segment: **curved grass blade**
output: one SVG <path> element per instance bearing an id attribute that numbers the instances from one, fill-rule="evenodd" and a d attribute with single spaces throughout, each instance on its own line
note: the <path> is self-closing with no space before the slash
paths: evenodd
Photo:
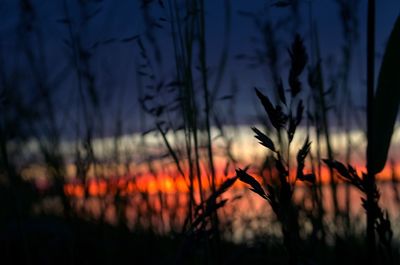
<path id="1" fill-rule="evenodd" d="M 253 130 L 255 134 L 256 132 L 255 138 L 259 140 L 261 145 L 265 146 L 266 147 L 271 150 L 271 151 L 276 152 L 276 150 L 273 141 L 266 135 L 257 129 L 258 128 L 252 127 L 252 131 Z"/>
<path id="2" fill-rule="evenodd" d="M 372 134 L 372 139 L 368 139 L 369 153 L 372 154 L 370 161 L 368 161 L 368 169 L 370 173 L 377 174 L 384 168 L 387 158 L 389 148 L 399 107 L 400 99 L 400 76 L 399 72 L 400 66 L 400 15 L 396 21 L 388 42 L 382 62 L 378 79 L 377 89 L 374 97 L 372 122 L 373 126 L 371 136 Z"/>
<path id="3" fill-rule="evenodd" d="M 251 186 L 250 190 L 256 193 L 264 199 L 268 200 L 268 199 L 267 195 L 259 182 L 253 177 L 248 174 L 247 174 L 246 170 L 238 169 L 236 169 L 236 175 L 239 179 L 241 181 Z"/>

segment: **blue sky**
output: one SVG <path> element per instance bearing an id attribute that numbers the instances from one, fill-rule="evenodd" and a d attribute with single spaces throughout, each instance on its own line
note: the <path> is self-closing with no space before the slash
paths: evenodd
<path id="1" fill-rule="evenodd" d="M 71 62 L 71 52 L 68 46 L 69 32 L 67 26 L 59 21 L 65 18 L 67 10 L 81 39 L 83 46 L 88 48 L 99 42 L 110 42 L 95 48 L 90 66 L 96 77 L 96 88 L 100 93 L 101 111 L 104 116 L 108 133 L 112 133 L 116 117 L 120 109 L 126 132 L 139 130 L 138 122 L 140 110 L 136 78 L 137 66 L 140 61 L 137 44 L 111 41 L 141 34 L 145 31 L 143 20 L 143 11 L 136 0 L 100 1 L 87 5 L 86 15 L 97 13 L 96 18 L 90 21 L 87 26 L 81 27 L 82 10 L 78 8 L 77 1 L 67 1 L 41 0 L 31 1 L 34 12 L 34 28 L 40 29 L 40 35 L 25 34 L 21 28 L 21 11 L 19 1 L 5 0 L 0 3 L 0 14 L 2 21 L 0 28 L 0 54 L 6 80 L 18 79 L 18 88 L 24 93 L 27 102 L 35 102 L 40 98 L 32 68 L 43 69 L 42 77 L 46 84 L 51 87 L 51 94 L 57 106 L 57 116 L 66 131 L 70 130 L 68 125 L 75 117 L 78 81 Z M 268 95 L 271 81 L 265 67 L 250 69 L 245 61 L 235 60 L 237 54 L 248 54 L 261 47 L 251 38 L 260 36 L 250 19 L 240 16 L 239 11 L 258 12 L 273 23 L 288 14 L 288 9 L 270 7 L 274 1 L 248 0 L 231 0 L 230 4 L 231 10 L 231 33 L 229 39 L 229 57 L 224 79 L 221 85 L 220 97 L 227 94 L 234 79 L 238 89 L 237 120 L 241 123 L 251 123 L 255 112 L 256 99 L 253 92 L 253 86 L 261 87 Z M 333 58 L 340 63 L 340 53 L 343 40 L 338 7 L 334 0 L 313 0 L 312 5 L 313 20 L 317 23 L 323 59 Z M 206 14 L 208 62 L 211 69 L 216 67 L 223 46 L 225 1 L 206 0 Z M 350 83 L 356 104 L 362 106 L 364 95 L 363 89 L 365 44 L 366 1 L 362 0 L 357 11 L 359 22 L 359 40 L 355 52 Z M 376 34 L 377 66 L 394 21 L 400 12 L 400 1 L 392 0 L 377 1 Z M 156 69 L 158 78 L 168 79 L 173 71 L 170 61 L 172 57 L 171 42 L 167 28 L 156 30 L 156 36 L 161 48 L 163 59 L 163 66 Z M 309 47 L 309 0 L 300 1 L 300 12 L 301 22 L 297 30 L 305 39 L 305 45 Z M 281 41 L 280 56 L 284 59 L 281 64 L 283 79 L 285 75 L 285 61 L 288 57 L 286 50 L 292 38 L 293 32 L 281 30 L 277 37 Z M 27 51 L 31 51 L 36 59 L 34 65 L 30 65 L 26 57 Z M 151 127 L 151 121 L 147 121 L 146 127 Z M 164 12 L 156 8 L 154 12 Z"/>

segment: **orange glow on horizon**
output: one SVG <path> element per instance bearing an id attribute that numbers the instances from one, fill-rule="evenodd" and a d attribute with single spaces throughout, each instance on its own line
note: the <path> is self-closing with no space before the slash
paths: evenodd
<path id="1" fill-rule="evenodd" d="M 164 193 L 176 193 L 174 192 L 184 193 L 188 192 L 188 185 L 184 179 L 178 174 L 174 177 L 166 173 L 159 174 L 155 177 L 150 173 L 139 176 L 141 178 L 135 178 L 129 175 L 118 178 L 100 179 L 90 178 L 85 184 L 77 182 L 73 182 L 65 184 L 64 191 L 67 196 L 82 198 L 86 196 L 99 197 L 103 197 L 107 195 L 115 195 L 126 196 L 135 192 L 145 192 L 149 194 L 154 194 L 159 192 Z M 321 177 L 317 176 L 317 180 L 324 184 L 329 183 L 330 179 L 329 169 L 324 166 L 321 169 Z M 391 179 L 392 169 L 387 165 L 382 172 L 377 177 L 378 180 L 385 181 Z M 218 173 L 216 183 L 218 187 L 226 178 L 222 173 L 225 166 L 223 163 L 219 163 L 216 167 Z M 203 175 L 202 180 L 202 186 L 203 190 L 210 190 L 210 186 L 207 177 Z M 263 178 L 253 172 L 249 171 L 249 173 L 261 182 L 263 182 Z M 239 181 L 235 185 L 236 188 L 245 188 L 247 185 Z M 265 172 L 264 177 L 268 182 L 271 178 L 271 173 Z M 334 172 L 334 180 L 339 183 L 343 181 Z M 194 181 L 194 190 L 198 192 L 199 186 L 197 181 Z M 360 166 L 356 166 L 357 171 L 360 175 L 364 167 Z M 296 173 L 295 168 L 290 171 L 291 180 Z M 396 172 L 400 170 L 400 163 L 395 166 Z M 235 172 L 231 170 L 228 175 L 230 177 L 234 176 Z M 306 169 L 304 172 L 309 173 L 312 171 Z M 272 176 L 276 173 L 272 172 Z"/>

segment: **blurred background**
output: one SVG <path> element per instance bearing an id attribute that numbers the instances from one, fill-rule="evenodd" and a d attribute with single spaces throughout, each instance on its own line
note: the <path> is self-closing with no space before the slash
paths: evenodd
<path id="1" fill-rule="evenodd" d="M 367 1 L 356 0 L 220 1 L 196 0 L 56 0 L 3 0 L 0 4 L 0 160 L 0 258 L 7 264 L 188 264 L 287 264 L 288 248 L 285 242 L 284 223 L 270 203 L 250 191 L 235 169 L 244 168 L 266 190 L 278 179 L 279 171 L 274 159 L 277 153 L 259 144 L 251 127 L 256 127 L 269 136 L 284 156 L 288 182 L 292 185 L 292 205 L 296 211 L 298 237 L 303 244 L 302 250 L 295 252 L 310 264 L 352 264 L 367 261 L 365 245 L 365 210 L 362 205 L 363 190 L 348 184 L 336 171 L 323 164 L 322 159 L 334 159 L 353 166 L 359 174 L 366 171 L 367 121 L 366 117 L 367 77 Z M 388 255 L 394 264 L 398 261 L 400 188 L 398 183 L 400 134 L 396 121 L 386 166 L 376 177 L 382 210 L 388 217 L 393 249 Z M 400 11 L 400 1 L 385 0 L 376 2 L 376 18 L 374 66 L 377 79 L 388 40 Z M 275 106 L 287 111 L 287 118 L 302 112 L 289 141 L 268 118 L 254 88 L 267 96 Z M 312 144 L 303 169 L 315 178 L 314 182 L 298 181 L 296 156 L 307 136 Z M 299 92 L 294 94 L 292 79 L 299 47 L 306 51 L 305 64 L 298 74 Z"/>

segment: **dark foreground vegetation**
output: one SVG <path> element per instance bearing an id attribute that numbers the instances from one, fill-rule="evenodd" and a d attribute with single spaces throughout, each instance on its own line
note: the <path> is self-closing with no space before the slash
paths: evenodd
<path id="1" fill-rule="evenodd" d="M 182 246 L 182 235 L 160 235 L 146 231 L 132 231 L 125 228 L 80 220 L 72 220 L 68 222 L 63 218 L 47 216 L 26 219 L 18 228 L 15 222 L 2 227 L 8 231 L 2 231 L 1 245 L 2 249 L 2 264 L 9 264 L 204 264 L 210 262 L 207 257 L 202 244 L 193 242 L 186 250 L 184 254 L 179 255 L 178 251 Z M 289 258 L 281 239 L 273 236 L 260 235 L 248 243 L 237 244 L 230 242 L 222 241 L 219 246 L 220 264 L 288 264 Z M 360 236 L 349 236 L 345 238 L 338 238 L 335 246 L 318 245 L 311 241 L 305 242 L 302 246 L 303 255 L 310 257 L 308 264 L 351 264 L 368 263 L 365 242 Z"/>
<path id="2" fill-rule="evenodd" d="M 400 264 L 399 239 L 400 188 L 396 172 L 397 156 L 391 156 L 391 170 L 385 171 L 396 123 L 400 97 L 400 17 L 395 18 L 379 64 L 375 62 L 376 9 L 374 0 L 368 0 L 364 22 L 359 19 L 361 1 L 335 0 L 343 39 L 339 62 L 328 61 L 322 51 L 318 21 L 314 16 L 313 1 L 269 1 L 260 11 L 233 10 L 231 0 L 221 1 L 223 14 L 214 24 L 223 24 L 223 33 L 214 39 L 207 35 L 213 20 L 207 16 L 212 1 L 196 0 L 181 1 L 167 0 L 134 2 L 141 26 L 138 34 L 128 35 L 115 31 L 109 36 L 92 39 L 93 32 L 101 30 L 102 14 L 115 5 L 110 1 L 58 1 L 53 22 L 60 28 L 59 43 L 64 44 L 61 56 L 48 40 L 41 19 L 41 6 L 33 0 L 20 0 L 14 9 L 17 32 L 11 35 L 17 45 L 18 63 L 14 63 L 10 52 L 1 45 L 0 62 L 0 264 L 343 264 Z M 243 76 L 232 74 L 240 64 L 253 71 L 262 69 L 267 84 L 244 90 L 257 102 L 255 120 L 239 115 L 250 107 L 244 106 L 238 86 Z M 250 22 L 256 35 L 240 54 L 230 55 L 233 13 Z M 366 43 L 361 89 L 365 91 L 363 103 L 355 101 L 354 52 Z M 126 66 L 108 65 L 104 61 L 113 59 L 117 50 L 127 46 L 132 54 L 133 73 Z M 255 137 L 239 147 L 239 130 L 250 127 Z M 127 89 L 118 78 L 133 76 Z M 359 24 L 365 25 L 366 40 L 360 39 Z M 361 141 L 350 136 L 357 130 L 362 132 Z M 343 133 L 344 145 L 333 139 Z M 392 172 L 390 178 L 381 172 Z M 258 139 L 259 147 L 253 145 Z"/>

